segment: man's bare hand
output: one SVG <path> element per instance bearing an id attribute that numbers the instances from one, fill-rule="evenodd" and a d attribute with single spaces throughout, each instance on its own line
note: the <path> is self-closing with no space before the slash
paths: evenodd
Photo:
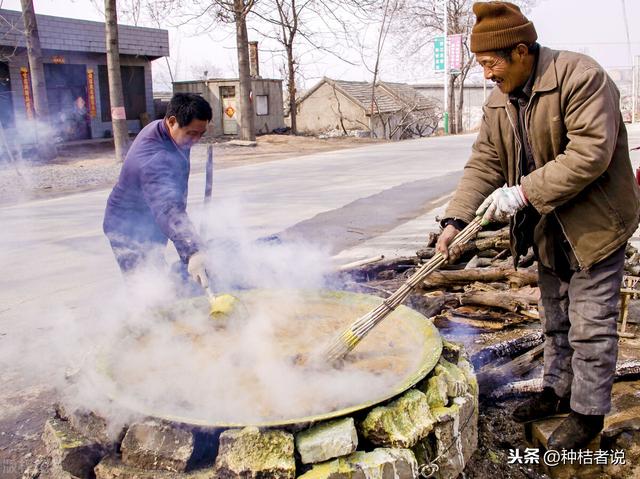
<path id="1" fill-rule="evenodd" d="M 459 258 L 461 256 L 462 252 L 459 246 L 454 246 L 453 248 L 449 249 L 450 244 L 460 231 L 454 226 L 450 224 L 446 226 L 440 235 L 436 244 L 436 251 L 442 254 L 449 263 L 455 263 Z"/>

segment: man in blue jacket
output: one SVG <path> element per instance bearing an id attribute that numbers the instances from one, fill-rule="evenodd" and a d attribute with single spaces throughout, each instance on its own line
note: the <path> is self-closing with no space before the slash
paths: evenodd
<path id="1" fill-rule="evenodd" d="M 213 114 L 209 103 L 197 94 L 177 93 L 171 99 L 164 119 L 153 121 L 138 134 L 126 156 L 119 178 L 108 199 L 103 225 L 103 230 L 108 238 L 121 271 L 126 274 L 145 264 L 162 258 L 168 238 L 174 243 L 182 264 L 186 265 L 189 276 L 203 286 L 208 286 L 205 255 L 202 242 L 186 212 L 191 147 L 201 139 Z"/>

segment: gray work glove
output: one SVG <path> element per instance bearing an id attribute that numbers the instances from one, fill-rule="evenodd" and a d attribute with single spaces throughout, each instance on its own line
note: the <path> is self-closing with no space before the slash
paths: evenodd
<path id="1" fill-rule="evenodd" d="M 207 271 L 206 267 L 207 259 L 205 253 L 198 251 L 190 257 L 188 261 L 187 270 L 190 276 L 196 283 L 200 284 L 203 288 L 207 288 L 209 284 Z"/>
<path id="2" fill-rule="evenodd" d="M 528 204 L 527 200 L 520 185 L 516 185 L 511 187 L 502 187 L 495 190 L 492 194 L 488 196 L 476 211 L 476 216 L 482 216 L 482 225 L 484 226 L 492 222 L 506 223 L 510 217 L 523 208 Z"/>

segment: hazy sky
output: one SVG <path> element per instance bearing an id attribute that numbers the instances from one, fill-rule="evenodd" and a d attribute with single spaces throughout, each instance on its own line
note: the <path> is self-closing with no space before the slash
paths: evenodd
<path id="1" fill-rule="evenodd" d="M 564 48 L 589 54 L 607 68 L 623 68 L 631 65 L 623 14 L 623 0 L 538 0 L 537 5 L 529 14 L 537 29 L 540 43 L 553 48 Z M 183 30 L 170 29 L 171 55 L 170 62 L 179 79 L 193 79 L 206 69 L 211 73 L 215 68 L 224 76 L 234 76 L 236 67 L 235 36 L 219 27 L 214 33 L 192 37 Z M 323 75 L 338 78 L 357 80 L 371 79 L 368 73 L 362 66 L 352 66 L 339 61 L 334 57 L 316 57 L 313 63 L 307 62 L 303 69 L 306 88 L 312 85 Z M 34 0 L 36 13 L 102 21 L 102 16 L 90 0 Z M 420 82 L 434 79 L 428 68 L 406 68 L 406 61 L 387 54 L 383 63 L 381 75 L 384 80 Z M 626 7 L 632 55 L 640 55 L 640 0 L 626 0 Z M 280 78 L 280 60 L 268 51 L 261 51 L 261 73 L 263 77 Z M 162 60 L 154 62 L 154 78 L 157 88 L 161 82 L 163 89 L 167 89 L 166 62 Z M 20 10 L 20 0 L 0 0 L 2 8 Z"/>

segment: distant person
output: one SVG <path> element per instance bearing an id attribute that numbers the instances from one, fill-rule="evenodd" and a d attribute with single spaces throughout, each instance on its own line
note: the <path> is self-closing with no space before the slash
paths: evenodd
<path id="1" fill-rule="evenodd" d="M 70 141 L 90 138 L 89 116 L 87 111 L 85 99 L 81 96 L 77 96 L 71 103 L 70 107 L 68 108 L 60 114 L 60 118 L 62 126 L 62 138 L 66 141 Z"/>
<path id="2" fill-rule="evenodd" d="M 189 93 L 178 93 L 173 96 L 168 105 L 164 119 L 154 121 L 142 129 L 128 151 L 117 183 L 109 196 L 105 212 L 103 227 L 121 271 L 125 274 L 134 271 L 145 264 L 163 262 L 164 249 L 169 239 L 173 242 L 180 258 L 180 266 L 185 279 L 189 277 L 202 286 L 208 286 L 204 246 L 186 212 L 188 183 L 190 171 L 190 148 L 203 137 L 213 113 L 208 102 L 198 95 Z"/>
<path id="3" fill-rule="evenodd" d="M 461 229 L 478 214 L 487 222 L 510 222 L 511 245 L 515 263 L 532 246 L 537 257 L 543 330 L 545 335 L 543 393 L 522 403 L 514 412 L 513 418 L 523 423 L 565 412 L 571 414 L 560 422 L 547 441 L 550 449 L 579 449 L 588 445 L 603 428 L 604 415 L 609 413 L 618 347 L 617 322 L 626 243 L 639 225 L 640 195 L 630 162 L 626 131 L 619 106 L 619 90 L 603 68 L 589 56 L 572 52 L 552 50 L 538 45 L 535 27 L 512 2 L 477 2 L 472 7 L 477 18 L 470 38 L 470 48 L 484 72 L 484 77 L 497 83 L 485 105 L 481 127 L 457 189 L 445 213 L 436 249 L 447 257 L 449 245 Z"/>

